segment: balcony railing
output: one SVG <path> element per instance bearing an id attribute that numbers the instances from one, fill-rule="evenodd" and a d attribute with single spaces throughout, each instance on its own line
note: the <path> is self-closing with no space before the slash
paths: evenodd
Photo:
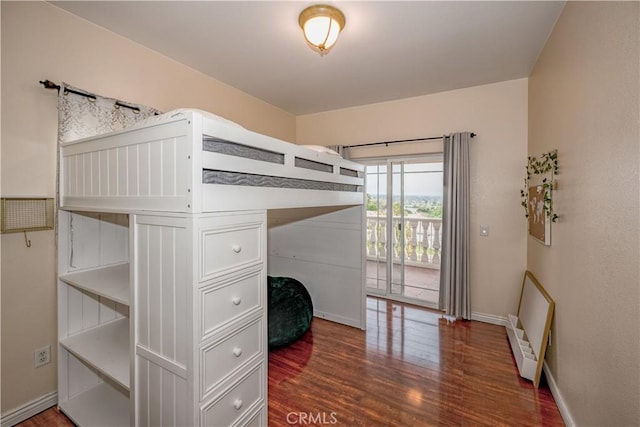
<path id="1" fill-rule="evenodd" d="M 394 262 L 400 262 L 401 255 L 404 255 L 405 265 L 435 269 L 440 269 L 441 230 L 442 220 L 438 218 L 430 218 L 414 216 L 405 216 L 403 225 L 401 217 L 393 217 L 392 222 L 393 230 L 391 234 L 393 241 L 389 244 L 387 236 L 387 218 L 378 216 L 376 212 L 367 211 L 367 259 L 383 261 L 387 259 L 388 250 L 392 252 Z M 404 246 L 402 242 L 403 232 L 404 234 Z"/>

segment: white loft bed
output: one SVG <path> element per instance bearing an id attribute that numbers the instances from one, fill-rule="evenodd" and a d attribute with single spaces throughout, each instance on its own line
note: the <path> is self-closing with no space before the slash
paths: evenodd
<path id="1" fill-rule="evenodd" d="M 236 124 L 199 110 L 180 110 L 152 118 L 126 130 L 62 144 L 60 198 L 62 207 L 70 209 L 103 210 L 146 210 L 188 213 L 196 213 L 256 209 L 269 209 L 348 205 L 361 205 L 363 201 L 363 166 L 337 156 L 285 142 L 247 130 Z"/>
<path id="2" fill-rule="evenodd" d="M 59 323 L 59 407 L 79 425 L 167 425 L 267 425 L 267 342 L 266 275 L 292 276 L 304 283 L 313 298 L 314 315 L 365 329 L 363 166 L 334 155 L 305 148 L 252 132 L 225 120 L 199 110 L 179 110 L 148 119 L 128 129 L 63 144 L 60 152 L 59 277 L 58 285 Z"/>

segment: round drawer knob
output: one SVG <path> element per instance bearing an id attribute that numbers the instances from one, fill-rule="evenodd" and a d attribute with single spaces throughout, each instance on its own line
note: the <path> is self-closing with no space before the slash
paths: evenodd
<path id="1" fill-rule="evenodd" d="M 240 297 L 233 297 L 232 302 L 235 306 L 240 305 L 242 301 Z"/>
<path id="2" fill-rule="evenodd" d="M 243 248 L 239 245 L 236 244 L 232 246 L 232 251 L 235 253 L 240 253 L 242 249 Z"/>
<path id="3" fill-rule="evenodd" d="M 233 355 L 237 357 L 240 357 L 242 353 L 242 349 L 238 347 L 235 347 L 233 350 Z"/>
<path id="4" fill-rule="evenodd" d="M 233 403 L 233 405 L 236 410 L 240 410 L 241 409 L 243 405 L 243 401 L 240 399 L 236 399 Z"/>

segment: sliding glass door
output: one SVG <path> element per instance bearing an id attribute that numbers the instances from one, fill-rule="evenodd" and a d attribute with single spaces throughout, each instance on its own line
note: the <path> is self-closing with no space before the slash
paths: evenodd
<path id="1" fill-rule="evenodd" d="M 369 294 L 407 301 L 433 307 L 437 306 L 439 283 L 442 205 L 442 160 L 441 155 L 421 158 L 401 159 L 386 159 L 370 162 L 366 167 L 367 223 L 367 286 Z"/>

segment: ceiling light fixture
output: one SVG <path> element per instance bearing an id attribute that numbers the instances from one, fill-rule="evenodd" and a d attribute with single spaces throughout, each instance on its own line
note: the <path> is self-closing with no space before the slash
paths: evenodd
<path id="1" fill-rule="evenodd" d="M 306 41 L 310 48 L 319 53 L 321 56 L 326 55 L 336 42 L 339 34 L 344 27 L 346 22 L 344 14 L 336 8 L 328 5 L 313 5 L 303 10 L 299 16 L 299 24 L 303 31 Z"/>

